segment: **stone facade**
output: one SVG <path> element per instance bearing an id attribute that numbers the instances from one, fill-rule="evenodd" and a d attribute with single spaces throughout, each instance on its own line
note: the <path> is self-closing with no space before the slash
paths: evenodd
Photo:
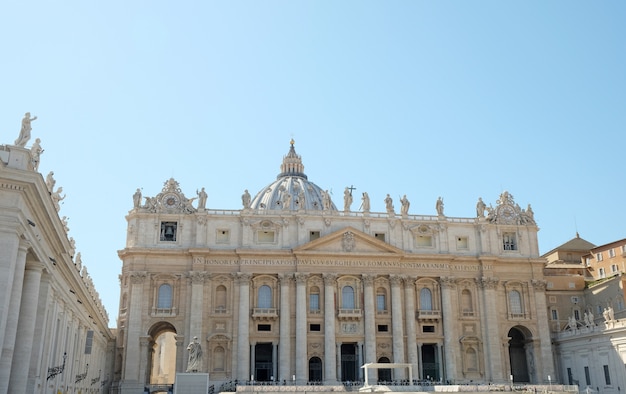
<path id="1" fill-rule="evenodd" d="M 110 386 L 112 366 L 114 347 L 114 336 L 108 327 L 108 317 L 72 239 L 68 234 L 67 218 L 59 216 L 59 201 L 65 196 L 54 185 L 52 172 L 48 177 L 48 182 L 37 172 L 41 151 L 38 138 L 30 151 L 25 147 L 30 137 L 30 120 L 35 120 L 26 115 L 17 145 L 0 145 L 0 342 L 2 346 L 0 356 L 0 393 L 33 393 L 68 392 L 99 393 Z"/>
<path id="2" fill-rule="evenodd" d="M 187 345 L 197 336 L 202 349 L 201 372 L 209 373 L 213 384 L 237 381 L 316 383 L 333 384 L 364 379 L 361 364 L 378 362 L 411 363 L 413 379 L 457 383 L 474 382 L 497 383 L 516 382 L 542 383 L 555 374 L 545 293 L 544 259 L 539 256 L 536 225 L 531 207 L 522 210 L 509 192 L 503 192 L 492 207 L 480 199 L 471 218 L 446 217 L 442 199 L 437 201 L 435 215 L 409 213 L 408 199 L 404 196 L 399 214 L 389 197 L 386 213 L 369 212 L 369 194 L 362 193 L 362 209 L 353 211 L 351 190 L 347 188 L 339 211 L 328 192 L 308 180 L 293 141 L 276 180 L 253 196 L 244 191 L 240 210 L 206 209 L 206 196 L 199 192 L 196 207 L 175 179 L 167 180 L 158 194 L 144 198 L 138 189 L 128 216 L 127 245 L 118 254 L 123 261 L 115 377 L 118 392 L 129 393 L 150 384 L 171 384 L 175 372 L 185 372 L 189 363 Z M 374 380 L 408 380 L 402 370 L 380 370 Z"/>

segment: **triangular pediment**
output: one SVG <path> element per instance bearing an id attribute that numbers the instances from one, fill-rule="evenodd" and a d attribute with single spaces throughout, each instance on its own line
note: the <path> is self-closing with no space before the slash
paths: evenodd
<path id="1" fill-rule="evenodd" d="M 352 227 L 346 227 L 344 228 L 295 248 L 293 253 L 306 253 L 317 254 L 321 253 L 332 254 L 382 255 L 396 255 L 400 256 L 405 253 L 400 249 L 391 245 L 368 234 L 362 232 Z"/>

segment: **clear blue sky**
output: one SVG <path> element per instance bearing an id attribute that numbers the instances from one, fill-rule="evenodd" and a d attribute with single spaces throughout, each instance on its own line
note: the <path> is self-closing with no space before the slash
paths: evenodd
<path id="1" fill-rule="evenodd" d="M 21 119 L 26 110 L 39 117 L 33 124 L 33 137 L 42 139 L 41 174 L 54 170 L 57 182 L 67 194 L 59 215 L 69 217 L 69 226 L 110 317 L 110 326 L 116 326 L 121 264 L 116 252 L 125 246 L 127 212 L 132 208 L 132 193 L 140 186 L 145 196 L 158 195 L 165 181 L 174 176 L 188 197 L 193 197 L 197 188 L 207 187 L 209 208 L 238 209 L 244 188 L 253 194 L 274 180 L 293 137 L 309 178 L 324 189 L 331 189 L 338 203 L 347 184 L 369 193 L 374 211 L 383 211 L 385 194 L 409 196 L 412 214 L 434 214 L 437 196 L 444 197 L 446 216 L 473 217 L 478 196 L 492 205 L 504 189 L 523 207 L 531 203 L 538 225 L 541 254 L 576 236 L 599 245 L 626 237 L 624 158 L 626 115 L 626 1 L 527 0 L 523 1 L 177 1 L 5 1 L 0 7 L 0 39 L 3 56 L 0 62 L 0 144 L 12 144 L 18 135 Z"/>

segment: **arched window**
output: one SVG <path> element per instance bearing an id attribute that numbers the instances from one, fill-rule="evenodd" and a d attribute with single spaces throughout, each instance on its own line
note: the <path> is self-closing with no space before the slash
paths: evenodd
<path id="1" fill-rule="evenodd" d="M 386 292 L 384 288 L 378 288 L 377 290 L 376 301 L 377 312 L 382 312 L 387 311 L 386 296 Z"/>
<path id="2" fill-rule="evenodd" d="M 159 288 L 158 294 L 157 307 L 159 309 L 168 309 L 172 308 L 172 289 L 171 285 L 167 284 L 162 284 Z"/>
<path id="3" fill-rule="evenodd" d="M 355 298 L 354 289 L 350 286 L 344 286 L 342 289 L 342 308 L 345 309 L 355 309 Z"/>
<path id="4" fill-rule="evenodd" d="M 473 308 L 472 297 L 471 293 L 468 289 L 464 289 L 461 294 L 461 303 L 462 315 L 465 316 L 473 316 Z"/>
<path id="5" fill-rule="evenodd" d="M 509 298 L 510 308 L 511 314 L 515 314 L 519 315 L 523 314 L 522 302 L 520 293 L 516 290 L 511 290 L 509 293 Z"/>
<path id="6" fill-rule="evenodd" d="M 270 287 L 266 285 L 263 285 L 259 288 L 258 293 L 258 307 L 261 308 L 271 308 L 272 306 L 272 292 Z"/>
<path id="7" fill-rule="evenodd" d="M 227 301 L 227 291 L 225 286 L 221 285 L 219 285 L 216 289 L 216 299 L 215 304 L 217 312 L 218 311 L 225 311 L 227 306 L 226 299 Z"/>
<path id="8" fill-rule="evenodd" d="M 423 288 L 420 292 L 420 310 L 433 310 L 432 303 L 432 295 L 431 290 L 427 288 Z"/>

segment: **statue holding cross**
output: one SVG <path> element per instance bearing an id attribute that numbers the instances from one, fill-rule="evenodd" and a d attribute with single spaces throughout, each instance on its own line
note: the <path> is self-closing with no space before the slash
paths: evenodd
<path id="1" fill-rule="evenodd" d="M 344 212 L 348 212 L 350 211 L 350 207 L 353 201 L 352 191 L 357 189 L 352 186 L 348 187 L 346 187 L 344 191 Z"/>

